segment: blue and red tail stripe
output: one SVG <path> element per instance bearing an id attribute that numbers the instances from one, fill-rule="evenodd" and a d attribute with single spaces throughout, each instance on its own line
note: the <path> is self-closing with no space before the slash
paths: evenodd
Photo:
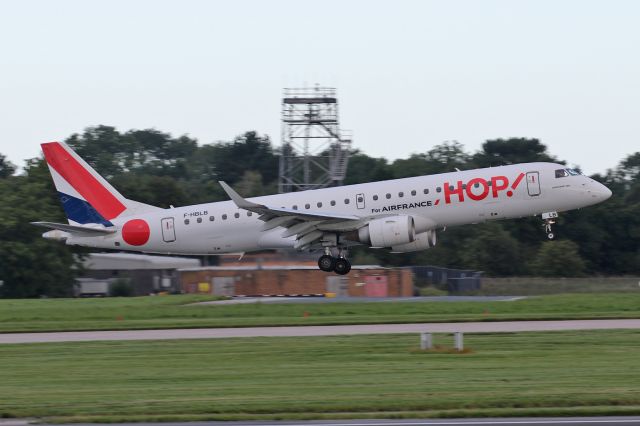
<path id="1" fill-rule="evenodd" d="M 59 197 L 67 217 L 71 221 L 81 224 L 95 223 L 104 225 L 106 227 L 110 227 L 114 225 L 111 222 L 107 220 L 87 202 L 83 200 L 61 192 L 58 192 Z"/>
<path id="2" fill-rule="evenodd" d="M 84 200 L 72 196 L 70 208 L 78 218 L 95 217 L 96 213 L 104 221 L 108 221 L 120 215 L 127 208 L 119 199 L 100 183 L 97 178 L 75 158 L 58 142 L 41 144 L 47 162 Z M 81 223 L 102 223 L 100 222 L 84 222 L 74 219 L 70 214 L 68 219 Z M 78 207 L 84 201 L 95 213 L 83 207 Z M 68 197 L 68 194 L 63 194 Z"/>

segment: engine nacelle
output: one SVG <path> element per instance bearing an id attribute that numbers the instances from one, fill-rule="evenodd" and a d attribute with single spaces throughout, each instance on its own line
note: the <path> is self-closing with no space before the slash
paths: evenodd
<path id="1" fill-rule="evenodd" d="M 397 252 L 401 253 L 419 251 L 434 247 L 436 244 L 436 230 L 430 230 L 425 232 L 417 234 L 414 241 L 406 244 L 397 245 L 392 247 L 392 252 Z"/>
<path id="2" fill-rule="evenodd" d="M 416 237 L 414 219 L 410 216 L 400 215 L 372 220 L 365 226 L 358 230 L 358 237 L 359 241 L 372 247 L 389 247 L 407 244 L 413 242 Z"/>

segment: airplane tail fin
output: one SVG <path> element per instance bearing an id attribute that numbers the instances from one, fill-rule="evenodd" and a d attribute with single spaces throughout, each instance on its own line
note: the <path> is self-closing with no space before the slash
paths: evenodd
<path id="1" fill-rule="evenodd" d="M 69 223 L 75 225 L 94 224 L 101 224 L 107 227 L 112 226 L 111 220 L 120 217 L 153 210 L 159 210 L 159 208 L 127 199 L 112 186 L 66 144 L 62 142 L 50 142 L 41 144 L 44 155 Z"/>

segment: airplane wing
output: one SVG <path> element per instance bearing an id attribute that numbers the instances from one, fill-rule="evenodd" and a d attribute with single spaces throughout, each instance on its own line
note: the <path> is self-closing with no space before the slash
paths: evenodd
<path id="1" fill-rule="evenodd" d="M 52 222 L 31 222 L 31 224 L 42 227 L 54 230 L 58 230 L 66 232 L 73 234 L 80 234 L 80 236 L 95 236 L 106 235 L 111 234 L 116 232 L 115 229 L 91 227 L 89 226 L 73 225 L 56 223 Z"/>
<path id="2" fill-rule="evenodd" d="M 312 211 L 304 212 L 286 208 L 269 206 L 252 202 L 242 197 L 223 181 L 218 182 L 232 200 L 239 208 L 259 214 L 259 218 L 265 222 L 261 230 L 266 231 L 279 226 L 287 229 L 283 233 L 282 237 L 296 236 L 296 248 L 303 249 L 308 247 L 322 237 L 323 231 L 332 232 L 346 232 L 355 230 L 363 226 L 368 222 L 368 218 L 352 215 L 318 211 Z"/>

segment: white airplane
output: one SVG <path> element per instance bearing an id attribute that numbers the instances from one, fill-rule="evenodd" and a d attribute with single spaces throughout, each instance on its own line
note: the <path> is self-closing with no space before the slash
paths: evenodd
<path id="1" fill-rule="evenodd" d="M 224 182 L 219 182 L 232 201 L 226 201 L 164 209 L 130 200 L 123 196 L 63 142 L 42 143 L 43 152 L 68 219 L 68 224 L 33 222 L 50 230 L 43 237 L 64 241 L 69 245 L 166 254 L 219 254 L 283 248 L 323 251 L 317 265 L 324 271 L 347 275 L 351 267 L 344 250 L 353 245 L 387 248 L 395 252 L 412 252 L 436 246 L 436 229 L 493 220 L 542 215 L 549 239 L 555 238 L 550 227 L 560 212 L 592 205 L 608 199 L 612 193 L 608 188 L 575 170 L 556 163 L 528 163 L 304 191 L 245 199 Z"/>

